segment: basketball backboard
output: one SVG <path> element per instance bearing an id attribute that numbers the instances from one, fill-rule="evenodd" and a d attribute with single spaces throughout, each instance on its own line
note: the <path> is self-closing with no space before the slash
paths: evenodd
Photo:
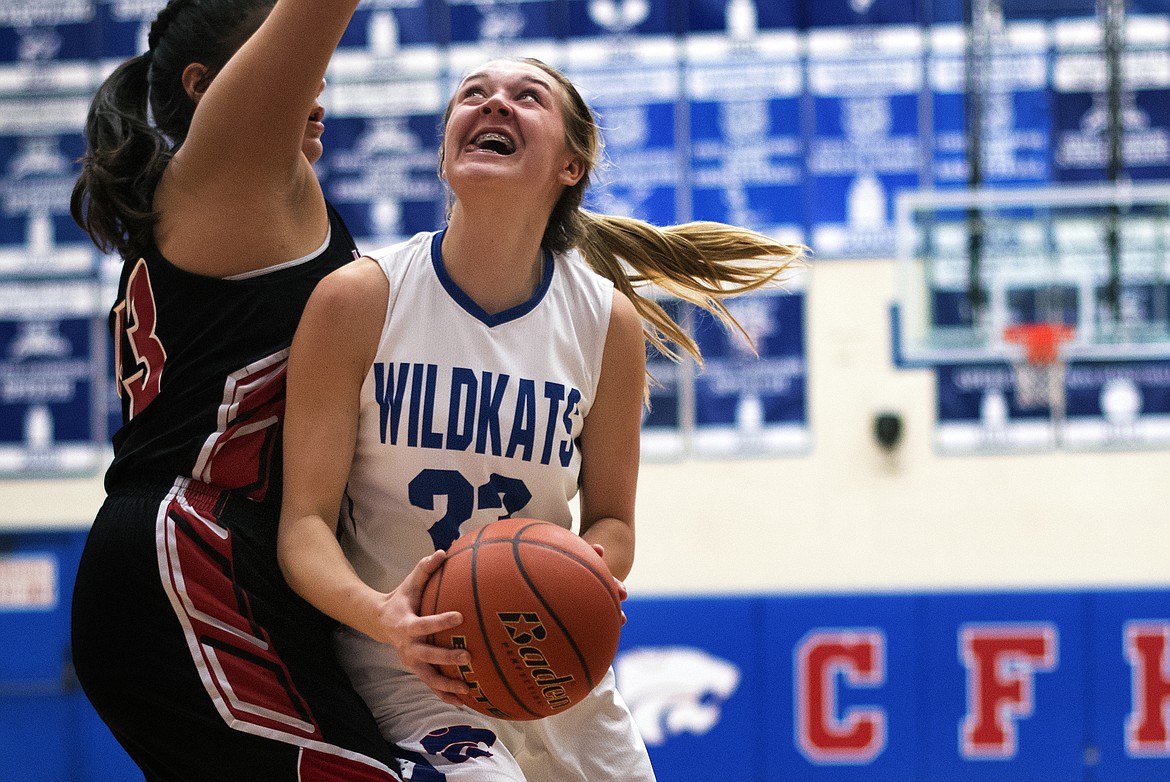
<path id="1" fill-rule="evenodd" d="M 895 362 L 902 366 L 930 366 L 1007 361 L 1017 358 L 1022 348 L 1006 336 L 1010 327 L 1040 322 L 1071 326 L 1074 336 L 1061 346 L 1063 358 L 1070 361 L 1120 361 L 1170 358 L 1170 183 L 1129 183 L 1122 185 L 1084 185 L 1035 188 L 915 191 L 902 194 L 897 203 L 897 299 L 891 311 Z"/>

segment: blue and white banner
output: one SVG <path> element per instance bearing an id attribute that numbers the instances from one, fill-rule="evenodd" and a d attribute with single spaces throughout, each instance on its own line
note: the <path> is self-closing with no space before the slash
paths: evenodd
<path id="1" fill-rule="evenodd" d="M 647 461 L 667 461 L 676 460 L 689 455 L 690 440 L 693 434 L 693 382 L 695 366 L 688 356 L 678 363 L 648 345 L 646 367 L 650 379 L 648 404 L 644 410 L 641 428 L 641 458 Z M 693 329 L 694 309 L 674 298 L 663 298 L 657 302 L 673 320 L 688 333 Z"/>
<path id="2" fill-rule="evenodd" d="M 0 477 L 84 475 L 99 469 L 107 438 L 104 392 L 109 381 L 103 311 L 96 281 L 98 254 L 69 214 L 70 195 L 77 173 L 76 160 L 83 152 L 81 131 L 95 81 L 90 67 L 82 63 L 65 61 L 58 46 L 77 30 L 90 29 L 93 7 L 49 2 L 18 31 L 22 42 L 15 51 L 19 64 L 0 65 L 0 244 L 0 428 Z M 21 9 L 13 7 L 4 12 L 15 15 Z"/>
<path id="3" fill-rule="evenodd" d="M 363 252 L 369 252 L 422 231 L 434 230 L 442 222 L 442 189 L 437 176 L 438 125 L 441 119 L 440 81 L 434 77 L 415 80 L 354 82 L 335 85 L 328 101 L 330 153 L 320 165 L 322 182 Z M 396 106 L 387 106 L 381 96 L 395 94 Z"/>
<path id="4" fill-rule="evenodd" d="M 98 469 L 106 440 L 105 393 L 108 368 L 104 361 L 107 342 L 99 315 L 98 286 L 91 279 L 8 281 L 0 290 L 0 477 L 29 476 L 47 477 L 86 474 Z"/>
<path id="5" fill-rule="evenodd" d="M 69 216 L 69 198 L 77 174 L 72 161 L 81 154 L 78 137 L 72 133 L 51 132 L 10 135 L 0 134 L 0 274 L 32 274 L 50 276 L 93 273 L 98 255 L 86 236 Z M 0 110 L 20 110 L 20 101 L 8 101 L 0 94 Z"/>
<path id="6" fill-rule="evenodd" d="M 686 84 L 690 122 L 690 165 L 692 218 L 752 227 L 788 242 L 807 244 L 805 205 L 802 190 L 804 162 L 800 107 L 804 84 L 799 42 L 795 33 L 779 33 L 742 40 L 720 36 L 692 37 L 687 49 Z"/>
<path id="7" fill-rule="evenodd" d="M 898 190 L 918 188 L 923 160 L 918 108 L 924 81 L 922 29 L 910 25 L 872 28 L 812 30 L 808 35 L 807 89 L 811 115 L 806 121 L 813 130 L 808 138 L 805 199 L 817 207 L 809 216 L 812 248 L 824 256 L 892 257 L 895 247 L 893 204 Z"/>
<path id="8" fill-rule="evenodd" d="M 694 450 L 698 456 L 713 457 L 788 454 L 805 452 L 813 445 L 807 416 L 807 367 L 804 344 L 804 298 L 802 292 L 757 292 L 725 302 L 743 330 L 728 329 L 704 311 L 696 311 L 694 335 L 704 355 L 704 364 L 695 381 L 695 419 Z"/>
<path id="9" fill-rule="evenodd" d="M 679 119 L 681 88 L 681 66 L 674 40 L 664 37 L 629 39 L 617 36 L 606 39 L 570 42 L 567 48 L 567 72 L 598 117 L 605 139 L 607 164 L 594 172 L 594 189 L 587 199 L 587 206 L 603 213 L 639 218 L 662 226 L 679 222 L 679 195 L 688 165 L 680 141 Z"/>
<path id="10" fill-rule="evenodd" d="M 681 31 L 679 18 L 683 12 L 681 4 L 665 0 L 564 0 L 567 17 L 566 35 L 575 39 L 605 39 L 612 45 L 619 45 L 622 40 L 633 40 L 639 37 L 651 37 L 666 36 Z"/>
<path id="11" fill-rule="evenodd" d="M 1047 27 L 1034 21 L 1007 25 L 992 37 L 991 50 L 976 61 L 980 71 L 976 83 L 983 85 L 980 154 L 981 181 L 984 186 L 1003 186 L 1047 183 L 1050 177 L 1049 37 Z M 967 36 L 963 27 L 956 25 L 941 25 L 930 30 L 928 59 L 931 127 L 933 134 L 933 183 L 940 188 L 968 186 L 970 177 L 967 110 L 968 66 Z"/>
<path id="12" fill-rule="evenodd" d="M 721 33 L 736 41 L 749 40 L 757 31 L 795 31 L 802 26 L 802 17 L 805 6 L 795 0 L 691 0 L 687 5 L 686 29 L 690 34 Z"/>
<path id="13" fill-rule="evenodd" d="M 941 453 L 957 454 L 1088 449 L 1099 450 L 1170 447 L 1170 361 L 1135 361 L 1127 362 L 1075 362 L 1067 365 L 1060 383 L 1065 402 L 1063 421 L 1055 419 L 1050 404 L 1034 407 L 1021 405 L 1016 393 L 1019 378 L 1007 363 L 941 366 L 937 370 L 937 416 L 935 443 Z"/>
<path id="14" fill-rule="evenodd" d="M 1055 21 L 1052 71 L 1053 113 L 1055 126 L 1054 171 L 1056 181 L 1103 181 L 1108 178 L 1110 121 L 1107 60 L 1099 21 L 1085 19 Z M 1135 180 L 1170 179 L 1170 19 L 1159 17 L 1129 17 L 1122 32 L 1125 47 L 1119 58 L 1121 92 L 1118 121 L 1120 128 L 1121 166 L 1126 176 Z"/>
<path id="15" fill-rule="evenodd" d="M 507 47 L 512 44 L 522 46 L 533 41 L 554 41 L 566 37 L 564 0 L 447 0 L 452 45 L 469 45 L 479 50 L 481 60 L 485 52 Z"/>
<path id="16" fill-rule="evenodd" d="M 0 63 L 52 61 L 98 55 L 89 44 L 90 26 L 96 16 L 96 0 L 6 0 L 0 7 Z"/>

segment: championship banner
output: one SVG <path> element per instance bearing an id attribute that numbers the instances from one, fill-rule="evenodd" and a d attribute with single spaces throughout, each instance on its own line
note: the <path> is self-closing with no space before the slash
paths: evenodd
<path id="1" fill-rule="evenodd" d="M 967 113 L 968 65 L 979 69 L 977 82 L 983 85 L 980 149 L 980 170 L 983 186 L 1041 184 L 1050 180 L 1050 122 L 1048 29 L 1040 23 L 1011 23 L 992 37 L 988 51 L 969 63 L 965 30 L 959 25 L 940 25 L 931 29 L 926 59 L 929 75 L 930 131 L 933 135 L 932 180 L 939 188 L 968 187 L 970 174 Z"/>
<path id="2" fill-rule="evenodd" d="M 109 370 L 103 360 L 107 341 L 99 318 L 98 285 L 92 279 L 7 281 L 0 291 L 0 477 L 52 477 L 90 474 L 100 468 L 106 440 L 105 381 Z"/>
<path id="3" fill-rule="evenodd" d="M 1124 48 L 1117 57 L 1120 93 L 1117 117 L 1112 120 L 1109 107 L 1108 56 L 1099 19 L 1056 20 L 1053 24 L 1054 46 L 1052 76 L 1055 134 L 1053 157 L 1054 178 L 1058 181 L 1103 181 L 1109 178 L 1111 133 L 1117 132 L 1120 155 L 1120 170 L 1132 180 L 1170 179 L 1170 21 L 1164 16 L 1127 16 L 1122 27 Z"/>
<path id="4" fill-rule="evenodd" d="M 691 0 L 687 5 L 687 32 L 691 34 L 714 33 L 723 33 L 735 40 L 744 40 L 761 31 L 778 31 L 793 32 L 801 27 L 805 4 L 796 0 L 695 0 Z"/>
<path id="5" fill-rule="evenodd" d="M 744 331 L 729 330 L 704 311 L 695 312 L 695 337 L 704 355 L 704 365 L 695 379 L 695 416 L 694 451 L 701 457 L 753 456 L 802 453 L 812 447 L 807 408 L 807 365 L 804 346 L 804 298 L 798 282 L 792 283 L 793 292 L 771 291 L 753 293 L 727 301 L 726 305 Z"/>
<path id="6" fill-rule="evenodd" d="M 657 462 L 677 460 L 689 455 L 690 440 L 693 435 L 693 386 L 696 369 L 693 361 L 685 356 L 680 364 L 648 345 L 646 367 L 650 380 L 648 405 L 644 408 L 641 427 L 641 458 L 646 461 Z M 693 329 L 695 309 L 674 298 L 661 298 L 657 302 L 673 320 L 689 332 Z"/>
<path id="7" fill-rule="evenodd" d="M 1051 406 L 1023 407 L 1016 396 L 1017 378 L 1008 364 L 953 365 L 937 367 L 937 419 L 934 442 L 939 452 L 949 454 L 1128 449 L 1170 446 L 1170 361 L 1133 361 L 1129 362 L 1072 362 L 1066 368 L 1063 381 L 1065 408 L 1062 419 L 1055 418 Z"/>
<path id="8" fill-rule="evenodd" d="M 638 38 L 672 35 L 682 31 L 680 27 L 685 5 L 669 0 L 563 0 L 567 19 L 566 36 L 575 39 L 606 39 L 609 45 L 620 49 L 624 42 Z"/>
<path id="9" fill-rule="evenodd" d="M 76 161 L 84 151 L 81 135 L 90 98 L 97 84 L 96 68 L 84 59 L 92 56 L 91 36 L 98 28 L 93 2 L 13 2 L 0 9 L 0 168 L 0 386 L 0 477 L 55 477 L 91 474 L 100 468 L 107 439 L 106 407 L 107 347 L 97 280 L 98 253 L 69 214 L 69 197 L 78 172 Z"/>
<path id="10" fill-rule="evenodd" d="M 6 0 L 0 7 L 0 63 L 22 62 L 27 63 L 93 56 L 98 54 L 90 45 L 91 24 L 96 14 L 96 0 Z"/>
<path id="11" fill-rule="evenodd" d="M 803 67 L 797 35 L 791 32 L 732 37 L 722 35 L 692 36 L 687 43 L 686 86 L 690 120 L 691 198 L 694 219 L 719 221 L 748 227 L 792 243 L 805 243 L 806 207 L 802 197 L 803 155 L 800 106 L 803 89 Z"/>
<path id="12" fill-rule="evenodd" d="M 581 31 L 586 25 L 582 14 L 609 34 L 599 38 L 571 38 L 566 45 L 566 72 L 598 117 L 605 144 L 606 164 L 594 172 L 592 192 L 586 196 L 587 208 L 609 214 L 639 218 L 661 226 L 683 221 L 679 201 L 687 164 L 679 117 L 681 94 L 681 66 L 675 41 L 671 37 L 656 35 L 627 36 L 629 30 L 658 21 L 650 4 L 628 2 L 619 6 L 610 0 L 596 0 L 586 3 L 570 3 L 572 30 Z M 621 9 L 624 15 L 612 16 Z"/>
<path id="13" fill-rule="evenodd" d="M 807 122 L 812 131 L 808 137 L 805 200 L 818 208 L 809 216 L 811 245 L 820 257 L 892 257 L 896 248 L 892 208 L 897 191 L 916 188 L 920 182 L 921 156 L 918 110 L 923 81 L 922 30 L 916 26 L 893 26 L 847 29 L 812 29 L 808 34 L 807 92 L 812 114 Z"/>
<path id="14" fill-rule="evenodd" d="M 565 0 L 447 0 L 451 44 L 455 46 L 474 46 L 481 61 L 514 45 L 520 47 L 514 52 L 519 56 L 540 56 L 526 47 L 534 41 L 552 42 L 565 37 Z"/>
<path id="15" fill-rule="evenodd" d="M 809 28 L 839 28 L 854 27 L 862 31 L 864 27 L 892 26 L 925 23 L 931 16 L 933 3 L 916 4 L 897 0 L 821 0 L 817 2 L 806 2 L 799 8 Z"/>
<path id="16" fill-rule="evenodd" d="M 419 232 L 435 230 L 441 223 L 443 198 L 436 167 L 441 117 L 445 103 L 444 86 L 445 65 L 431 34 L 444 27 L 432 5 L 421 0 L 368 0 L 362 3 L 331 62 L 321 99 L 326 111 L 326 152 L 316 167 L 325 194 L 343 216 L 361 251 L 370 252 Z"/>

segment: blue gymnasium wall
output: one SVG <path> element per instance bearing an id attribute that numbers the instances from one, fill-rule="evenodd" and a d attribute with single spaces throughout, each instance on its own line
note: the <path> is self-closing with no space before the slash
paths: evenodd
<path id="1" fill-rule="evenodd" d="M 492 52 L 532 50 L 569 71 L 601 113 L 612 167 L 601 173 L 593 205 L 663 223 L 692 219 L 729 220 L 811 245 L 820 258 L 892 256 L 892 200 L 903 188 L 963 186 L 967 176 L 959 0 L 694 0 L 688 3 L 659 0 L 371 0 L 358 11 L 330 77 L 328 155 L 320 170 L 325 187 L 365 245 L 432 228 L 442 214 L 442 195 L 432 176 L 438 119 L 451 78 Z M 617 668 L 664 782 L 704 777 L 741 780 L 1164 780 L 1170 778 L 1170 672 L 1168 592 L 1064 592 L 633 597 Z M 117 265 L 97 256 L 66 214 L 86 102 L 112 62 L 140 51 L 144 26 L 161 4 L 149 0 L 7 0 L 0 9 L 0 182 L 0 475 L 27 478 L 91 475 L 100 468 L 117 407 L 110 398 L 103 316 Z M 0 533 L 0 781 L 126 780 L 138 778 L 76 688 L 68 666 L 68 599 L 83 532 Z M 808 449 L 802 293 L 799 289 L 752 303 L 747 309 L 765 360 L 749 373 L 733 342 L 692 315 L 710 367 L 703 377 L 663 370 L 646 436 L 651 458 L 800 453 Z M 1012 36 L 994 62 L 1005 73 L 987 143 L 996 150 L 985 171 L 989 183 L 1026 185 L 1104 179 L 1103 141 L 1092 134 L 1095 83 L 1089 0 L 1012 0 L 1003 5 Z M 1170 78 L 1165 74 L 1167 0 L 1133 0 L 1127 10 L 1141 16 L 1127 88 L 1136 121 L 1127 131 L 1126 174 L 1137 180 L 1170 176 Z"/>
<path id="2" fill-rule="evenodd" d="M 1170 769 L 1170 591 L 1069 591 L 1046 592 L 634 597 L 625 606 L 628 617 L 615 667 L 619 686 L 636 716 L 662 782 L 707 778 L 754 782 L 782 780 L 897 782 L 1165 782 Z M 0 536 L 0 606 L 25 606 L 0 610 L 0 779 L 24 782 L 116 782 L 140 778 L 79 692 L 68 663 L 68 597 L 85 533 L 47 532 Z"/>

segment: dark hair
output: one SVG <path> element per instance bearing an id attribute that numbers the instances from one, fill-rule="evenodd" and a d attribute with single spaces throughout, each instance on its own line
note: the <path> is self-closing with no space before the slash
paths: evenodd
<path id="1" fill-rule="evenodd" d="M 212 79 L 265 19 L 276 0 L 172 0 L 161 10 L 150 29 L 147 52 L 123 62 L 100 86 L 90 106 L 85 127 L 86 153 L 81 159 L 82 169 L 71 195 L 71 215 L 102 251 L 116 250 L 124 258 L 136 257 L 149 245 L 157 215 L 153 209 L 153 195 L 161 174 L 176 150 L 185 140 L 196 107 L 182 86 L 183 71 L 194 62 L 207 67 L 207 80 Z"/>

